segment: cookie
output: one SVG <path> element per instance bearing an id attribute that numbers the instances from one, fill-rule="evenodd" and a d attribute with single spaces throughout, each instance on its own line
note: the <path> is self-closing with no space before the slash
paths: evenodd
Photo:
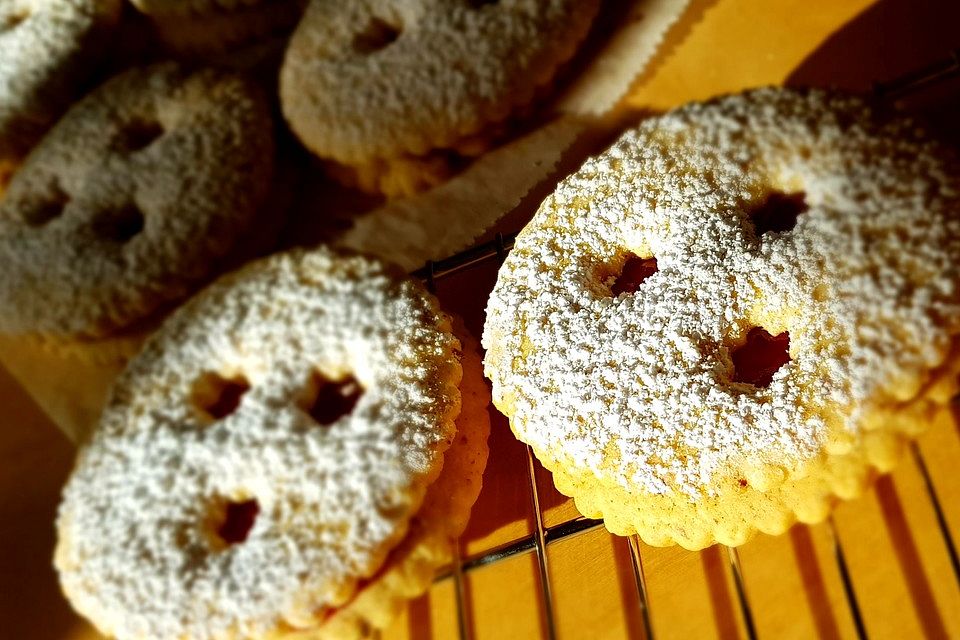
<path id="1" fill-rule="evenodd" d="M 34 150 L 15 175 L 0 206 L 0 331 L 37 334 L 58 338 L 100 338 L 142 321 L 186 296 L 222 268 L 239 259 L 238 250 L 253 246 L 264 229 L 274 228 L 278 212 L 264 209 L 271 188 L 274 152 L 271 115 L 265 98 L 255 86 L 238 76 L 214 70 L 188 71 L 173 64 L 129 71 L 109 81 L 73 107 Z"/>
<path id="2" fill-rule="evenodd" d="M 56 119 L 76 99 L 103 55 L 119 20 L 122 5 L 120 0 L 5 0 L 0 6 L 0 194 L 3 190 L 4 177 L 33 146 Z"/>
<path id="3" fill-rule="evenodd" d="M 371 0 L 346 3 L 330 0 L 312 0 L 293 35 L 281 70 L 280 93 L 284 115 L 297 136 L 315 155 L 344 165 L 360 175 L 356 184 L 397 194 L 434 184 L 438 151 L 475 153 L 477 138 L 485 139 L 513 115 L 528 107 L 539 91 L 551 85 L 561 65 L 571 57 L 587 33 L 599 7 L 599 0 L 517 0 L 501 3 Z M 419 182 L 412 170 L 419 159 L 425 159 L 427 178 Z"/>
<path id="4" fill-rule="evenodd" d="M 857 496 L 876 470 L 889 470 L 907 438 L 920 432 L 956 390 L 960 339 L 960 174 L 955 153 L 927 137 L 909 119 L 881 115 L 857 97 L 812 90 L 761 89 L 683 108 L 646 121 L 557 187 L 519 237 L 490 298 L 483 342 L 495 403 L 585 515 L 602 518 L 615 534 L 638 534 L 650 544 L 699 548 L 713 543 L 742 544 L 757 530 L 779 534 L 795 520 L 820 521 L 836 497 Z"/>
<path id="5" fill-rule="evenodd" d="M 57 523 L 58 543 L 55 560 L 63 589 L 75 607 L 107 635 L 119 638 L 265 638 L 316 626 L 355 595 L 360 581 L 373 577 L 404 537 L 456 434 L 455 419 L 460 411 L 458 341 L 450 332 L 450 322 L 423 286 L 380 262 L 323 249 L 271 256 L 217 282 L 172 315 L 119 378 L 91 442 L 83 448 L 65 489 Z"/>

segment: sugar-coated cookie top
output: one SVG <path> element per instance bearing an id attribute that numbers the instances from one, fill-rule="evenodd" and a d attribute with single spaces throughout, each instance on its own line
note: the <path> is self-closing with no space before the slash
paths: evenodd
<path id="1" fill-rule="evenodd" d="M 267 196 L 273 174 L 273 124 L 266 99 L 254 84 L 235 74 L 210 69 L 188 70 L 171 63 L 130 70 L 109 80 L 71 108 L 35 148 L 14 175 L 0 205 L 0 331 L 64 336 L 96 336 L 125 328 L 185 294 L 220 268 L 220 260 L 232 252 L 251 228 Z"/>
<path id="2" fill-rule="evenodd" d="M 490 298 L 484 340 L 495 402 L 513 414 L 511 424 L 534 448 L 593 471 L 600 479 L 657 493 L 683 492 L 694 498 L 710 494 L 712 475 L 746 460 L 790 470 L 831 445 L 826 437 L 858 438 L 864 413 L 915 395 L 926 372 L 942 363 L 960 326 L 960 173 L 954 154 L 928 139 L 906 118 L 883 119 L 858 98 L 822 92 L 770 88 L 691 105 L 648 120 L 560 184 L 519 237 Z M 753 330 L 789 339 L 789 362 L 764 362 L 771 354 L 739 350 Z M 635 292 L 621 291 L 620 274 L 626 265 L 638 282 Z M 768 366 L 766 380 L 742 374 L 740 367 Z"/>
<path id="3" fill-rule="evenodd" d="M 64 493 L 58 521 L 59 544 L 56 557 L 62 585 L 76 607 L 107 633 L 119 638 L 188 639 L 262 637 L 281 628 L 318 625 L 329 607 L 343 605 L 359 580 L 375 572 L 419 505 L 428 482 L 438 474 L 460 408 L 458 344 L 447 319 L 422 285 L 371 259 L 320 250 L 274 255 L 214 284 L 170 318 L 119 378 L 92 442 L 83 448 Z"/>
<path id="4" fill-rule="evenodd" d="M 599 0 L 502 0 L 498 2 L 473 2 L 466 0 L 312 0 L 290 42 L 281 74 L 281 97 L 284 114 L 299 137 L 316 154 L 345 162 L 360 162 L 407 153 L 420 155 L 433 148 L 447 147 L 489 123 L 502 121 L 517 107 L 531 102 L 537 88 L 551 82 L 559 65 L 568 59 L 586 34 L 599 6 Z"/>
<path id="5" fill-rule="evenodd" d="M 122 3 L 118 0 L 0 0 L 0 159 L 24 154 L 53 119 L 77 97 L 74 93 L 86 78 L 90 64 L 102 51 L 107 28 L 112 27 L 118 20 Z"/>

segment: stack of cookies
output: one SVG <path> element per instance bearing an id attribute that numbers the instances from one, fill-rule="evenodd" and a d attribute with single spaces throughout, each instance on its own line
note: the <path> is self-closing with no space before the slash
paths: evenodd
<path id="1" fill-rule="evenodd" d="M 403 600 L 427 589 L 437 569 L 448 561 L 478 493 L 489 425 L 477 346 L 459 324 L 455 328 L 421 285 L 377 261 L 320 247 L 254 262 L 178 305 L 222 274 L 276 248 L 285 217 L 284 175 L 297 139 L 324 162 L 333 177 L 380 195 L 410 194 L 437 184 L 504 137 L 553 92 L 562 71 L 590 30 L 600 1 L 526 0 L 511 3 L 263 0 L 132 0 L 2 0 L 0 24 L 0 330 L 68 358 L 129 363 L 113 387 L 101 418 L 81 450 L 60 511 L 56 564 L 70 601 L 104 633 L 119 638 L 352 637 L 386 625 Z M 261 71 L 279 45 L 272 72 Z"/>
<path id="2" fill-rule="evenodd" d="M 408 194 L 435 185 L 504 137 L 553 91 L 561 72 L 590 29 L 600 1 L 534 0 L 510 3 L 311 3 L 272 78 L 245 72 L 247 51 L 285 41 L 304 8 L 300 0 L 229 3 L 138 0 L 131 9 L 111 0 L 20 0 L 2 5 L 0 35 L 2 192 L 0 206 L 0 330 L 72 359 L 128 361 L 89 440 L 83 444 L 61 508 L 56 563 L 66 595 L 101 632 L 118 638 L 355 637 L 386 626 L 404 600 L 426 590 L 438 568 L 447 563 L 479 490 L 489 426 L 477 344 L 445 315 L 422 286 L 374 259 L 317 248 L 253 262 L 179 305 L 218 276 L 276 248 L 285 213 L 281 154 L 298 138 L 338 177 L 377 194 Z M 295 135 L 283 129 L 282 110 Z"/>
<path id="3" fill-rule="evenodd" d="M 82 448 L 59 509 L 56 563 L 64 590 L 74 606 L 108 636 L 119 638 L 195 639 L 301 637 L 358 638 L 387 625 L 406 599 L 427 590 L 436 571 L 451 560 L 453 544 L 466 525 L 487 458 L 488 398 L 475 341 L 444 314 L 422 284 L 375 260 L 321 249 L 277 255 L 254 263 L 214 284 L 171 315 L 117 380 L 92 441 Z"/>
<path id="4" fill-rule="evenodd" d="M 527 0 L 504 3 L 370 1 L 346 3 L 315 0 L 305 7 L 301 0 L 137 0 L 127 8 L 118 0 L 5 0 L 0 9 L 0 205 L 0 330 L 84 359 L 124 360 L 169 310 L 218 274 L 275 248 L 289 210 L 305 211 L 292 205 L 294 166 L 304 164 L 301 143 L 321 160 L 330 177 L 377 194 L 408 195 L 438 184 L 506 135 L 552 91 L 563 67 L 585 38 L 599 9 L 599 1 Z M 258 54 L 278 49 L 286 55 Z"/>
<path id="5" fill-rule="evenodd" d="M 483 346 L 496 404 L 585 516 L 602 518 L 614 534 L 637 534 L 649 544 L 700 548 L 715 543 L 741 545 L 757 531 L 778 535 L 797 521 L 823 521 L 835 499 L 859 496 L 874 472 L 890 470 L 907 438 L 922 432 L 957 392 L 960 360 L 960 164 L 955 151 L 929 138 L 908 118 L 884 116 L 860 98 L 817 91 L 764 89 L 684 107 L 646 122 L 560 184 L 518 238 L 489 301 Z"/>

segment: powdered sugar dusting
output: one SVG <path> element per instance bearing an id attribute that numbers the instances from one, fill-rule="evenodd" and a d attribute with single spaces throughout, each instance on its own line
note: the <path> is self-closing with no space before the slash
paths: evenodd
<path id="1" fill-rule="evenodd" d="M 130 70 L 114 77 L 71 108 L 36 147 L 15 174 L 0 205 L 0 329 L 12 333 L 41 333 L 60 336 L 100 336 L 130 325 L 191 292 L 241 249 L 242 240 L 260 219 L 278 213 L 261 211 L 273 176 L 272 120 L 267 101 L 255 85 L 238 75 L 212 69 L 190 70 L 171 63 Z"/>
<path id="2" fill-rule="evenodd" d="M 712 475 L 726 465 L 775 464 L 789 470 L 824 450 L 827 427 L 824 416 L 834 416 L 856 437 L 863 410 L 901 397 L 900 380 L 918 377 L 944 359 L 951 335 L 960 331 L 960 221 L 960 176 L 954 158 L 901 119 L 882 124 L 859 99 L 820 92 L 764 89 L 693 105 L 647 121 L 558 187 L 518 239 L 490 299 L 484 343 L 496 403 L 507 410 L 520 437 L 542 451 L 562 452 L 603 479 L 660 494 L 680 490 L 692 498 L 709 494 Z M 789 330 L 791 359 L 764 389 L 732 382 L 731 351 L 755 325 L 774 334 Z M 756 235 L 748 213 L 771 192 L 802 193 L 808 208 L 790 231 Z M 612 297 L 609 285 L 629 253 L 656 257 L 659 269 L 633 294 Z"/>
<path id="3" fill-rule="evenodd" d="M 296 627 L 319 624 L 324 608 L 344 603 L 357 579 L 373 573 L 418 506 L 427 481 L 438 471 L 459 409 L 457 341 L 449 332 L 449 322 L 423 287 L 364 257 L 345 257 L 323 249 L 311 252 L 277 255 L 216 284 L 174 315 L 120 377 L 94 438 L 83 451 L 65 491 L 58 521 L 59 543 L 56 560 L 63 585 L 75 606 L 106 632 L 120 638 L 190 638 L 261 637 L 287 623 Z M 303 408 L 308 381 L 317 373 L 332 381 L 351 374 L 364 390 L 353 411 L 328 427 L 318 425 Z M 250 384 L 234 412 L 215 422 L 204 418 L 190 400 L 194 382 L 212 372 L 226 377 L 240 375 Z M 211 536 L 211 514 L 222 501 L 256 500 L 260 511 L 245 541 L 225 548 Z"/>
<path id="4" fill-rule="evenodd" d="M 122 3 L 118 0 L 3 0 L 0 4 L 0 159 L 23 156 L 60 113 L 68 107 L 103 51 L 107 35 L 119 18 Z"/>

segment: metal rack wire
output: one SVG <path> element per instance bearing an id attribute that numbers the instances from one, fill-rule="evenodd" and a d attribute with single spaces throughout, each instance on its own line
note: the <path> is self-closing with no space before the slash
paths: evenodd
<path id="1" fill-rule="evenodd" d="M 451 566 L 439 572 L 435 581 L 452 579 L 454 583 L 458 628 L 460 640 L 467 640 L 471 637 L 467 613 L 469 604 L 466 600 L 465 575 L 470 571 L 520 555 L 534 553 L 536 557 L 546 636 L 551 640 L 557 637 L 547 547 L 552 543 L 602 527 L 602 521 L 581 517 L 550 527 L 545 526 L 536 476 L 535 459 L 531 448 L 527 445 L 526 450 L 531 507 L 535 529 L 531 534 L 477 555 L 461 558 L 458 544 Z M 493 261 L 502 262 L 512 248 L 517 234 L 497 234 L 493 240 L 475 246 L 443 260 L 428 262 L 412 274 L 424 280 L 430 290 L 435 290 L 438 281 L 453 275 Z M 874 83 L 873 94 L 881 100 L 890 101 L 902 98 L 950 78 L 960 77 L 960 50 L 954 50 L 948 57 L 889 81 Z M 834 521 L 830 517 L 826 523 L 834 558 L 843 586 L 845 597 L 858 637 L 866 638 L 867 634 L 852 582 L 849 568 Z M 911 452 L 919 470 L 949 555 L 955 577 L 960 584 L 960 561 L 955 543 L 949 531 L 942 506 L 919 447 L 913 442 Z M 647 640 L 655 638 L 650 616 L 650 607 L 638 537 L 634 535 L 628 538 L 631 562 L 643 634 Z M 747 637 L 754 640 L 757 636 L 754 618 L 747 595 L 742 565 L 736 547 L 726 547 L 727 562 L 733 577 L 737 599 Z M 960 403 L 960 396 L 953 401 Z"/>

